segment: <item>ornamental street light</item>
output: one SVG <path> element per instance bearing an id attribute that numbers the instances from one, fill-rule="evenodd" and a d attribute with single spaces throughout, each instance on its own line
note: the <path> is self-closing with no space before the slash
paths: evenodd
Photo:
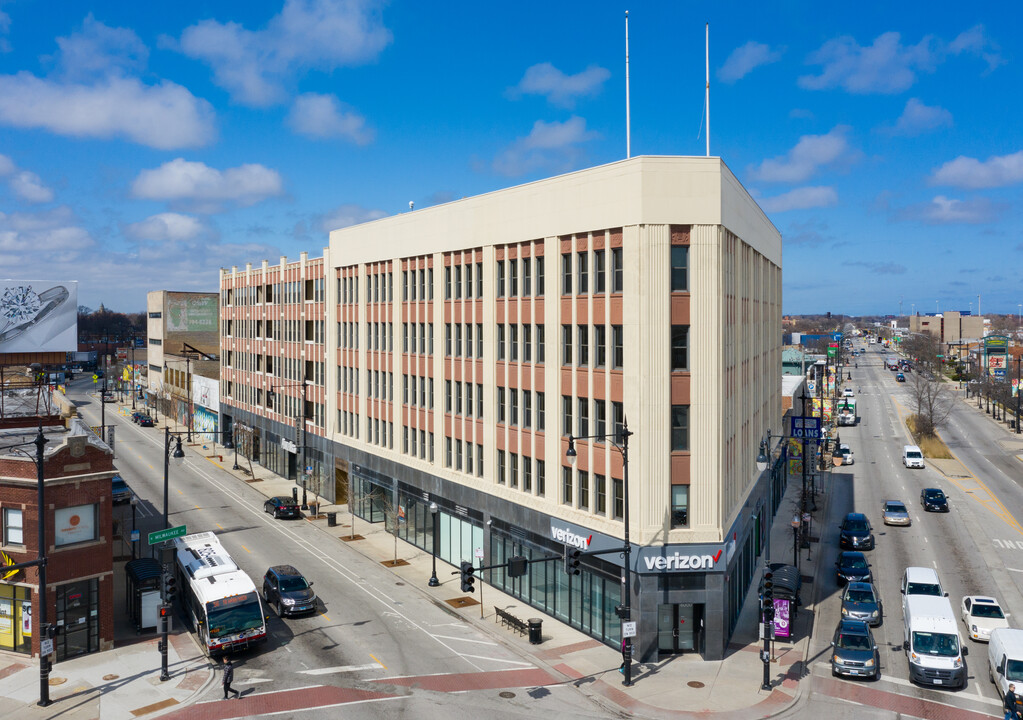
<path id="1" fill-rule="evenodd" d="M 436 567 L 436 560 L 438 552 L 438 532 L 439 508 L 435 502 L 431 502 L 429 507 L 432 518 L 432 525 L 433 529 L 432 536 L 432 574 L 428 584 L 431 587 L 438 587 L 440 584 L 437 576 Z"/>
<path id="2" fill-rule="evenodd" d="M 308 385 L 304 382 L 276 386 L 277 390 L 300 387 L 303 391 L 299 399 L 299 412 L 296 421 L 296 438 L 298 445 L 296 449 L 300 451 L 300 463 L 299 474 L 302 480 L 302 497 L 301 510 L 308 510 L 306 474 L 305 472 L 306 464 L 305 419 L 305 389 Z M 272 384 L 267 393 L 269 404 L 273 407 L 275 398 L 278 394 Z"/>
<path id="3" fill-rule="evenodd" d="M 566 455 L 571 463 L 577 455 L 575 444 L 575 440 L 606 439 L 621 454 L 623 462 L 623 530 L 624 534 L 622 551 L 624 560 L 622 604 L 615 609 L 622 622 L 624 674 L 623 686 L 632 686 L 632 637 L 625 637 L 625 623 L 631 622 L 631 546 L 629 536 L 629 482 L 628 459 L 629 439 L 634 433 L 628 430 L 627 422 L 623 422 L 622 429 L 618 432 L 604 435 L 576 436 L 569 435 Z"/>

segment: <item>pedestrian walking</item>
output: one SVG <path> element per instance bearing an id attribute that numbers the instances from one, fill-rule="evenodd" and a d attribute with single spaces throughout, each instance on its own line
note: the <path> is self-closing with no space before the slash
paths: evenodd
<path id="1" fill-rule="evenodd" d="M 229 698 L 229 693 L 234 693 L 235 698 L 240 697 L 240 692 L 230 687 L 234 677 L 234 665 L 229 657 L 225 658 L 222 681 L 224 690 L 224 698 L 225 700 Z"/>
<path id="2" fill-rule="evenodd" d="M 1015 684 L 1009 683 L 1008 690 L 1003 697 L 1004 720 L 1016 720 L 1023 716 L 1017 706 L 1017 697 L 1015 691 Z"/>

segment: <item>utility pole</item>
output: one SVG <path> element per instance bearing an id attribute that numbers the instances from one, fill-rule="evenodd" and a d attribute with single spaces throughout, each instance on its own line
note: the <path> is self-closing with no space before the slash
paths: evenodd
<path id="1" fill-rule="evenodd" d="M 44 447 L 47 442 L 40 421 L 39 431 L 34 443 L 36 447 L 37 479 L 38 535 L 38 558 L 40 645 L 40 698 L 38 705 L 43 707 L 50 706 L 49 688 L 50 658 L 42 653 L 43 641 L 53 642 L 48 621 L 48 605 L 46 575 L 46 538 L 45 527 L 46 523 L 45 498 Z"/>

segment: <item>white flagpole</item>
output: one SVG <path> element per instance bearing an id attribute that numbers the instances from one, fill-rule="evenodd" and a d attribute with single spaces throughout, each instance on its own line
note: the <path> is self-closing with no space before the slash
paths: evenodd
<path id="1" fill-rule="evenodd" d="M 626 129 L 627 151 L 627 159 L 631 157 L 631 128 L 630 105 L 629 74 L 629 47 L 628 24 L 628 10 L 625 13 L 625 37 L 626 43 L 625 66 L 626 102 Z"/>
<path id="2" fill-rule="evenodd" d="M 709 89 L 710 85 L 709 80 L 709 21 L 706 25 L 705 50 L 706 74 L 706 89 L 705 93 L 706 117 L 706 155 L 710 157 L 710 112 Z"/>

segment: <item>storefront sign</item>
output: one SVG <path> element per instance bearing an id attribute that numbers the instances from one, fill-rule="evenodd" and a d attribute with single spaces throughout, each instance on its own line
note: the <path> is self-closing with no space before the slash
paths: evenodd
<path id="1" fill-rule="evenodd" d="M 691 572 L 695 571 L 712 572 L 724 572 L 726 565 L 724 545 L 697 545 L 671 545 L 633 548 L 633 554 L 638 555 L 635 568 L 640 572 Z"/>
<path id="2" fill-rule="evenodd" d="M 554 542 L 589 552 L 619 548 L 623 545 L 623 541 L 619 539 L 599 533 L 563 520 L 550 518 L 550 537 Z M 615 563 L 615 558 L 608 555 L 603 558 Z"/>
<path id="3" fill-rule="evenodd" d="M 96 504 L 88 504 L 73 507 L 57 509 L 54 514 L 56 530 L 55 545 L 61 546 L 94 540 L 96 536 Z"/>
<path id="4" fill-rule="evenodd" d="M 775 613 L 773 622 L 775 631 L 775 636 L 781 638 L 787 638 L 791 636 L 790 612 L 791 600 L 779 598 L 774 598 L 773 602 Z"/>
<path id="5" fill-rule="evenodd" d="M 280 443 L 281 447 L 286 451 L 292 453 L 297 453 L 297 448 L 296 444 L 292 441 L 285 438 L 281 438 Z"/>

